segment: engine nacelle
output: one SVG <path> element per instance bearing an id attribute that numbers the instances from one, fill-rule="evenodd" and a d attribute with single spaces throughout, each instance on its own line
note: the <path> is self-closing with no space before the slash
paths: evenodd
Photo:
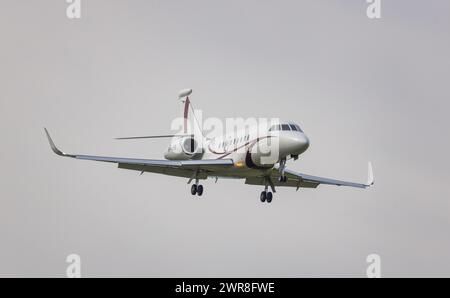
<path id="1" fill-rule="evenodd" d="M 166 151 L 164 155 L 166 159 L 171 160 L 179 160 L 200 159 L 203 154 L 203 150 L 200 145 L 194 137 L 184 137 L 173 140 L 167 151 Z"/>
<path id="2" fill-rule="evenodd" d="M 251 145 L 246 154 L 245 160 L 247 167 L 252 168 L 269 168 L 273 167 L 273 165 L 277 163 L 279 159 L 278 147 L 273 143 L 263 140 L 254 145 Z"/>

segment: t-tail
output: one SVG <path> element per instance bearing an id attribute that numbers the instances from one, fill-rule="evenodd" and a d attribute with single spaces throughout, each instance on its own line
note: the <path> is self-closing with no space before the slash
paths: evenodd
<path id="1" fill-rule="evenodd" d="M 183 120 L 183 125 L 181 133 L 173 134 L 149 135 L 143 136 L 139 136 L 119 137 L 114 139 L 118 140 L 122 140 L 143 139 L 154 139 L 162 138 L 185 137 L 193 137 L 195 133 L 191 131 L 189 124 L 189 111 L 191 110 L 194 116 L 195 123 L 196 127 L 200 129 L 199 125 L 197 120 L 189 98 L 193 91 L 192 89 L 182 89 L 178 95 L 178 99 L 182 101 L 183 105 L 183 110 L 182 114 Z"/>

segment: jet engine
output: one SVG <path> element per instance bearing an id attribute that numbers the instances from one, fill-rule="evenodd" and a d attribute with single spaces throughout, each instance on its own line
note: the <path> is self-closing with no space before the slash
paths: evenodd
<path id="1" fill-rule="evenodd" d="M 279 157 L 278 152 L 278 147 L 269 140 L 261 140 L 249 146 L 248 150 L 246 154 L 245 160 L 247 167 L 252 168 L 258 168 L 262 169 L 267 168 L 271 168 L 274 164 L 278 162 Z"/>
<path id="2" fill-rule="evenodd" d="M 179 160 L 200 159 L 204 152 L 199 143 L 192 135 L 187 137 L 183 137 L 174 139 L 165 154 L 165 158 L 169 160 Z"/>

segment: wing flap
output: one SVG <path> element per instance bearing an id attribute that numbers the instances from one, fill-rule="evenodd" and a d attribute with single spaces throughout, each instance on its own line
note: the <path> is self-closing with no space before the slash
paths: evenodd
<path id="1" fill-rule="evenodd" d="M 316 182 L 307 181 L 303 181 L 297 178 L 289 177 L 288 176 L 288 180 L 285 182 L 280 182 L 276 179 L 272 179 L 274 187 L 288 187 L 315 188 L 320 184 Z M 245 183 L 245 184 L 252 185 L 265 185 L 265 178 L 263 177 L 253 177 L 249 178 L 246 178 Z"/>
<path id="2" fill-rule="evenodd" d="M 138 165 L 122 163 L 118 163 L 118 168 L 127 170 L 131 170 L 135 171 L 153 173 L 167 175 L 179 177 L 191 178 L 193 174 L 192 170 L 173 167 L 152 166 Z M 198 177 L 200 178 L 198 179 L 204 179 L 208 178 L 202 173 L 199 173 Z"/>
<path id="3" fill-rule="evenodd" d="M 291 178 L 292 179 L 312 184 L 317 184 L 317 185 L 321 184 L 330 185 L 343 186 L 359 188 L 367 188 L 373 185 L 374 183 L 372 168 L 370 161 L 368 167 L 368 179 L 367 184 L 352 182 L 322 177 L 301 173 L 286 169 L 285 173 L 288 178 L 288 182 Z M 278 170 L 275 174 L 279 176 Z"/>
<path id="4" fill-rule="evenodd" d="M 369 161 L 368 168 L 368 179 L 366 184 L 333 179 L 322 177 L 301 173 L 296 172 L 288 169 L 285 170 L 285 174 L 287 178 L 287 182 L 279 182 L 278 179 L 280 176 L 279 170 L 275 168 L 271 171 L 271 176 L 274 186 L 281 186 L 301 188 L 315 188 L 321 184 L 327 185 L 344 186 L 359 188 L 367 188 L 373 185 L 374 181 L 372 167 L 372 165 Z M 246 184 L 261 185 L 265 185 L 265 180 L 262 176 L 261 178 L 250 178 L 246 180 Z"/>

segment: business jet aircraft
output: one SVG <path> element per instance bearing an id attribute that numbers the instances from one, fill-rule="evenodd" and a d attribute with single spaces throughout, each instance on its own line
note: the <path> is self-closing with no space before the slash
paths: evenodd
<path id="1" fill-rule="evenodd" d="M 124 158 L 69 154 L 62 152 L 56 147 L 47 130 L 44 128 L 52 150 L 58 155 L 78 159 L 113 163 L 118 164 L 118 168 L 138 171 L 142 173 L 149 172 L 188 178 L 188 184 L 195 180 L 191 187 L 191 194 L 201 196 L 203 192 L 203 186 L 198 182 L 209 177 L 218 179 L 219 177 L 245 179 L 245 183 L 251 185 L 262 185 L 264 189 L 260 195 L 261 202 L 271 202 L 277 187 L 314 188 L 321 184 L 362 188 L 367 188 L 373 185 L 374 181 L 371 163 L 368 164 L 368 181 L 364 184 L 331 179 L 295 172 L 286 168 L 286 161 L 290 159 L 297 160 L 300 154 L 304 153 L 309 147 L 309 139 L 299 126 L 292 122 L 279 121 L 268 128 L 255 127 L 212 139 L 201 136 L 201 142 L 197 141 L 194 134 L 188 134 L 187 125 L 190 110 L 195 114 L 189 98 L 193 89 L 186 89 L 179 92 L 179 98 L 184 104 L 183 116 L 184 122 L 183 133 L 175 135 L 133 137 L 117 138 L 124 140 L 154 138 L 172 138 L 172 142 L 164 155 L 165 160 Z M 262 143 L 270 150 L 272 145 L 278 155 L 269 163 L 263 159 L 267 152 L 255 149 Z M 275 139 L 270 143 L 265 143 L 269 139 Z"/>

